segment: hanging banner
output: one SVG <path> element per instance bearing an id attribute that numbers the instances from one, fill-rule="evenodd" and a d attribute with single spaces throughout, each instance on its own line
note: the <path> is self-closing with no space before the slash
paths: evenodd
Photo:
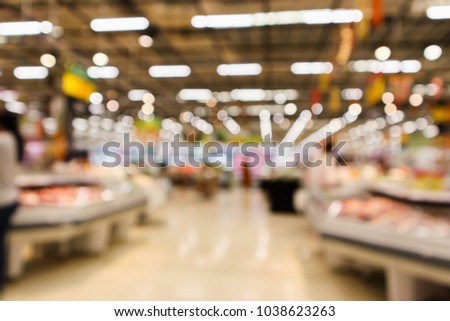
<path id="1" fill-rule="evenodd" d="M 386 87 L 386 82 L 384 76 L 381 74 L 373 74 L 368 77 L 368 84 L 365 91 L 366 103 L 369 105 L 374 105 L 380 102 L 382 96 L 385 91 Z"/>
<path id="2" fill-rule="evenodd" d="M 319 77 L 319 89 L 321 93 L 326 93 L 329 89 L 331 77 L 330 74 L 320 74 Z"/>
<path id="3" fill-rule="evenodd" d="M 450 124 L 450 105 L 448 104 L 437 104 L 431 107 L 431 114 L 433 119 L 436 124 Z"/>
<path id="4" fill-rule="evenodd" d="M 363 13 L 363 18 L 359 23 L 355 24 L 355 31 L 357 39 L 361 40 L 365 39 L 368 35 L 370 30 L 370 0 L 355 0 L 355 7 L 362 11 Z"/>
<path id="5" fill-rule="evenodd" d="M 315 104 L 316 103 L 320 103 L 321 101 L 321 93 L 319 88 L 313 88 L 311 92 L 311 105 Z"/>
<path id="6" fill-rule="evenodd" d="M 376 27 L 380 26 L 383 22 L 383 0 L 372 0 L 372 25 Z"/>
<path id="7" fill-rule="evenodd" d="M 410 95 L 412 86 L 414 81 L 411 75 L 401 74 L 398 74 L 389 76 L 389 87 L 390 93 L 391 91 L 395 98 L 394 102 L 398 106 L 400 106 L 407 103 Z"/>
<path id="8" fill-rule="evenodd" d="M 86 71 L 84 68 L 74 64 L 69 64 L 63 74 L 62 79 L 62 91 L 66 96 L 88 102 L 90 94 L 96 91 L 96 86 L 92 79 L 88 76 Z"/>
<path id="9" fill-rule="evenodd" d="M 338 113 L 340 111 L 341 107 L 341 91 L 339 87 L 335 86 L 334 86 L 330 89 L 329 96 L 329 107 L 330 111 L 334 113 Z"/>

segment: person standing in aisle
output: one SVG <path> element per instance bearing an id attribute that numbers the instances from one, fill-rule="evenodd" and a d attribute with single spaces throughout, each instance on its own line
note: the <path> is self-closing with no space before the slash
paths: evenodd
<path id="1" fill-rule="evenodd" d="M 23 141 L 18 128 L 18 121 L 16 116 L 6 111 L 0 111 L 0 298 L 4 289 L 6 278 L 6 261 L 7 257 L 6 248 L 6 234 L 8 230 L 11 218 L 19 205 L 18 198 L 18 191 L 15 185 L 15 176 L 18 165 L 23 155 Z"/>

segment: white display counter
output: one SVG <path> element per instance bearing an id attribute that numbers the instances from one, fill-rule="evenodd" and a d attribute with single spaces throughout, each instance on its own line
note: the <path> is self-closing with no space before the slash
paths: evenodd
<path id="1" fill-rule="evenodd" d="M 22 206 L 13 217 L 11 231 L 8 236 L 8 276 L 12 279 L 17 278 L 23 273 L 24 261 L 23 257 L 25 246 L 32 245 L 58 244 L 62 255 L 66 255 L 72 251 L 83 252 L 93 254 L 99 254 L 106 248 L 112 239 L 121 239 L 125 238 L 129 229 L 147 209 L 148 195 L 144 189 L 131 182 L 127 182 L 104 188 L 100 199 L 94 202 L 72 204 L 67 206 Z"/>

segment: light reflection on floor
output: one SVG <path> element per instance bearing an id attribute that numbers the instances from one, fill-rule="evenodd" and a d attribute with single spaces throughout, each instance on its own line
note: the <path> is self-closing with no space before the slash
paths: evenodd
<path id="1" fill-rule="evenodd" d="M 316 238 L 303 217 L 294 215 L 269 215 L 263 195 L 259 190 L 233 189 L 229 191 L 221 191 L 213 200 L 204 200 L 193 191 L 175 190 L 168 204 L 154 215 L 155 223 L 148 226 L 134 228 L 127 243 L 114 245 L 104 255 L 97 257 L 77 257 L 62 261 L 41 262 L 27 269 L 23 278 L 7 287 L 4 299 L 9 300 L 378 300 L 383 299 L 383 288 L 375 283 L 368 284 L 357 276 L 332 272 L 318 253 Z"/>

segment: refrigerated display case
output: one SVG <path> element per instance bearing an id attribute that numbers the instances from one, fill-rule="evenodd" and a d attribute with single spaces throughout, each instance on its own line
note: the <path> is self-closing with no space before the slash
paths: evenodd
<path id="1" fill-rule="evenodd" d="M 395 300 L 424 298 L 427 289 L 433 288 L 430 284 L 445 286 L 450 286 L 450 207 L 443 205 L 427 205 L 423 203 L 414 203 L 411 199 L 405 202 L 367 192 L 359 191 L 359 195 L 353 196 L 337 197 L 337 194 L 345 195 L 346 193 L 333 193 L 318 189 L 305 191 L 304 200 L 306 216 L 321 236 L 326 255 L 334 263 L 344 260 L 351 260 L 386 270 L 388 298 Z M 423 282 L 429 284 L 424 287 Z"/>

